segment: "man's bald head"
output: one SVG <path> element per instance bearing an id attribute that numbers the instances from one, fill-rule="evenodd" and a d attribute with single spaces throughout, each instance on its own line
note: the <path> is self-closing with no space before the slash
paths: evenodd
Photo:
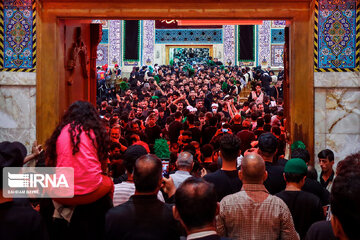
<path id="1" fill-rule="evenodd" d="M 257 183 L 255 184 L 263 183 L 266 172 L 265 167 L 265 163 L 263 159 L 259 154 L 255 153 L 250 153 L 245 156 L 242 161 L 241 166 L 241 171 L 240 176 L 241 180 L 245 183 Z"/>

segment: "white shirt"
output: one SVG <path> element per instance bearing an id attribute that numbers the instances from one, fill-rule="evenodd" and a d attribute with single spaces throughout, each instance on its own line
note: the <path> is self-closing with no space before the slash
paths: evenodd
<path id="1" fill-rule="evenodd" d="M 186 239 L 189 240 L 201 238 L 212 235 L 217 235 L 216 231 L 202 231 L 204 232 L 199 232 L 191 234 L 188 235 Z"/>
<path id="2" fill-rule="evenodd" d="M 190 173 L 186 171 L 179 170 L 174 173 L 175 174 L 170 174 L 170 175 L 173 180 L 175 187 L 178 188 L 182 182 L 184 182 L 187 178 L 191 177 Z"/>
<path id="3" fill-rule="evenodd" d="M 115 184 L 114 186 L 113 203 L 114 207 L 124 203 L 129 200 L 130 197 L 135 194 L 135 187 L 134 183 L 130 182 L 121 182 L 123 183 Z M 162 194 L 160 190 L 157 195 L 157 197 L 160 201 L 165 202 Z"/>

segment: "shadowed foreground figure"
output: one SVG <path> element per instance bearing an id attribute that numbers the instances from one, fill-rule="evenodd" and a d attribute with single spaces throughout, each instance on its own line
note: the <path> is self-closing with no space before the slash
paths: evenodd
<path id="1" fill-rule="evenodd" d="M 359 229 L 360 223 L 360 187 L 360 152 L 347 156 L 346 158 L 338 163 L 336 170 L 336 177 L 333 183 L 331 195 L 331 223 L 323 220 L 312 225 L 306 236 L 306 240 L 331 240 L 335 239 L 346 240 L 356 240 L 360 239 L 360 233 Z"/>
<path id="2" fill-rule="evenodd" d="M 179 239 L 179 232 L 177 227 L 177 223 L 173 217 L 171 206 L 162 202 L 156 198 L 162 183 L 162 164 L 160 159 L 153 155 L 148 154 L 137 159 L 134 168 L 134 172 L 135 194 L 126 202 L 116 207 L 109 210 L 106 217 L 105 232 L 105 239 Z"/>
<path id="3" fill-rule="evenodd" d="M 278 197 L 270 195 L 263 184 L 267 177 L 267 173 L 265 169 L 265 163 L 261 156 L 254 153 L 252 153 L 245 156 L 243 160 L 239 176 L 243 183 L 241 191 L 231 195 L 226 196 L 220 203 L 220 213 L 217 219 L 217 230 L 220 235 L 228 237 L 232 239 L 289 239 L 299 239 L 294 227 L 294 224 L 289 210 L 285 203 Z"/>
<path id="4" fill-rule="evenodd" d="M 179 220 L 184 227 L 187 233 L 187 239 L 206 240 L 215 240 L 224 239 L 217 235 L 214 223 L 215 216 L 219 209 L 219 206 L 217 202 L 216 193 L 213 185 L 200 178 L 191 177 L 184 181 L 182 185 L 177 189 L 175 196 L 175 205 L 173 208 L 173 214 L 176 219 Z"/>
<path id="5" fill-rule="evenodd" d="M 356 240 L 360 239 L 360 229 L 359 231 L 360 223 L 360 173 L 360 152 L 346 157 L 343 161 L 339 162 L 337 169 L 337 175 L 333 183 L 331 194 L 331 209 L 332 215 L 331 222 L 334 234 L 337 237 L 341 240 Z"/>

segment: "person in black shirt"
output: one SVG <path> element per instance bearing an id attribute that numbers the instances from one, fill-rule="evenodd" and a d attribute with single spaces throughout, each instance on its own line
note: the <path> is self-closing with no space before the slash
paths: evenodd
<path id="1" fill-rule="evenodd" d="M 195 126 L 195 118 L 196 118 L 194 114 L 189 114 L 187 117 L 187 122 L 189 126 L 188 130 L 192 132 L 192 140 L 197 142 L 200 143 L 201 139 L 201 132 L 199 128 Z"/>
<path id="2" fill-rule="evenodd" d="M 2 142 L 0 145 L 0 239 L 8 240 L 27 239 L 38 239 L 36 240 L 48 239 L 47 231 L 44 223 L 39 213 L 35 211 L 26 199 L 3 198 L 3 167 L 21 167 L 27 151 L 24 145 L 18 142 Z"/>
<path id="3" fill-rule="evenodd" d="M 260 78 L 262 87 L 263 87 L 266 94 L 269 95 L 270 95 L 270 83 L 272 82 L 272 78 L 267 73 L 263 73 Z"/>
<path id="4" fill-rule="evenodd" d="M 210 143 L 211 140 L 215 134 L 217 130 L 217 126 L 216 128 L 217 122 L 218 122 L 216 117 L 214 116 L 212 116 L 209 121 L 209 126 L 205 127 L 204 125 L 202 132 L 202 145 Z"/>
<path id="5" fill-rule="evenodd" d="M 296 231 L 300 234 L 300 239 L 304 239 L 307 232 L 309 228 L 314 222 L 319 221 L 324 219 L 325 217 L 320 199 L 316 196 L 310 193 L 300 190 L 304 184 L 307 172 L 307 167 L 306 162 L 299 158 L 293 158 L 288 161 L 285 166 L 284 170 L 285 174 L 286 186 L 285 190 L 275 195 L 282 199 L 286 203 L 290 210 L 293 218 Z"/>
<path id="6" fill-rule="evenodd" d="M 282 83 L 283 82 L 279 81 L 270 89 L 270 93 L 269 96 L 270 96 L 272 101 L 276 101 L 279 98 L 283 98 L 283 92 Z"/>
<path id="7" fill-rule="evenodd" d="M 359 229 L 360 223 L 360 182 L 360 152 L 348 156 L 343 160 L 338 163 L 336 170 L 337 175 L 333 183 L 331 194 L 331 214 L 332 212 L 331 222 L 334 234 L 339 240 L 356 240 L 360 239 L 360 233 Z"/>
<path id="8" fill-rule="evenodd" d="M 166 204 L 157 199 L 157 195 L 162 183 L 162 165 L 161 160 L 154 155 L 145 155 L 136 160 L 133 175 L 136 190 L 134 195 L 126 202 L 108 211 L 106 216 L 105 231 L 105 239 L 179 239 L 180 233 L 176 220 L 173 217 L 171 205 Z"/>
<path id="9" fill-rule="evenodd" d="M 165 128 L 166 122 L 166 120 L 168 116 L 166 113 L 164 108 L 160 107 L 156 110 L 158 110 L 159 118 L 157 122 L 161 129 Z"/>
<path id="10" fill-rule="evenodd" d="M 327 149 L 320 151 L 318 155 L 319 160 L 319 164 L 322 170 L 319 178 L 321 185 L 329 191 L 331 190 L 332 185 L 334 178 L 333 163 L 334 165 L 334 154 L 330 149 Z"/>
<path id="11" fill-rule="evenodd" d="M 231 129 L 234 135 L 235 133 L 235 135 L 243 129 L 241 122 L 242 122 L 242 119 L 240 114 L 236 114 L 233 119 L 233 124 L 231 125 Z"/>
<path id="12" fill-rule="evenodd" d="M 286 185 L 283 175 L 284 167 L 280 166 L 273 165 L 273 159 L 277 149 L 278 139 L 271 133 L 262 133 L 258 139 L 258 144 L 259 148 L 258 150 L 258 154 L 261 155 L 265 162 L 266 168 L 267 173 L 268 171 L 268 177 L 264 183 L 266 188 L 270 194 L 275 194 L 285 189 Z"/>
<path id="13" fill-rule="evenodd" d="M 230 194 L 240 191 L 242 186 L 242 183 L 238 176 L 237 163 L 237 158 L 240 154 L 240 148 L 241 142 L 239 138 L 234 135 L 230 134 L 226 134 L 220 138 L 220 156 L 222 159 L 222 168 L 212 173 L 210 173 L 204 176 L 204 179 L 209 182 L 214 184 L 217 195 L 217 199 L 219 203 L 222 199 L 222 198 Z"/>
<path id="14" fill-rule="evenodd" d="M 160 139 L 161 129 L 157 124 L 156 126 L 156 121 L 157 121 L 155 113 L 152 113 L 148 118 L 147 124 L 145 129 L 145 133 L 147 137 L 147 143 L 150 144 L 154 144 L 156 139 Z"/>
<path id="15" fill-rule="evenodd" d="M 302 190 L 313 194 L 320 198 L 323 207 L 329 204 L 330 200 L 330 193 L 324 188 L 321 185 L 318 181 L 310 178 L 309 175 L 309 167 L 311 166 L 308 166 L 308 170 L 307 179 L 306 177 L 305 182 L 302 188 Z M 306 164 L 308 165 L 310 160 L 310 156 L 309 152 L 305 149 L 299 148 L 297 148 L 292 150 L 291 154 L 291 158 L 299 158 L 305 161 Z"/>
<path id="16" fill-rule="evenodd" d="M 176 112 L 174 116 L 175 116 L 175 121 L 174 121 L 171 123 L 170 123 L 168 131 L 169 133 L 170 143 L 177 143 L 180 135 L 180 131 L 183 130 L 184 126 L 183 128 L 182 118 L 182 114 L 180 112 Z"/>
<path id="17" fill-rule="evenodd" d="M 328 221 L 322 220 L 324 221 L 319 221 L 311 225 L 306 235 L 305 240 L 337 240 L 337 239 L 334 235 L 330 221 Z"/>

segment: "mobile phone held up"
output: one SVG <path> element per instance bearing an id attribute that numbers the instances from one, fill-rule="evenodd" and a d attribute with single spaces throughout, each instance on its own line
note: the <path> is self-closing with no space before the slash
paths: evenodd
<path id="1" fill-rule="evenodd" d="M 162 160 L 162 176 L 168 178 L 169 176 L 169 160 Z"/>

